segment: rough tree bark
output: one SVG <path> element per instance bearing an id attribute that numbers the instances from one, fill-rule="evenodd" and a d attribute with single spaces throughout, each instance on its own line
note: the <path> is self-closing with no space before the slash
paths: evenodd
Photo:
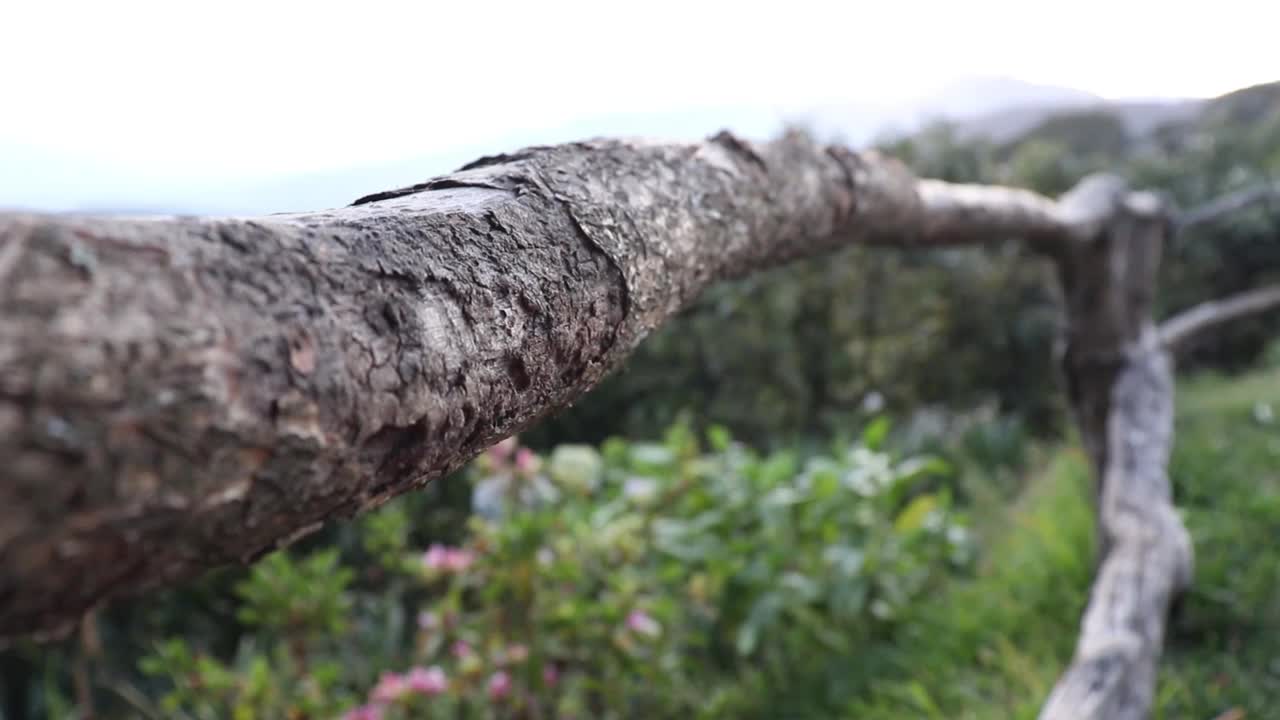
<path id="1" fill-rule="evenodd" d="M 1165 470 L 1170 440 L 1172 381 L 1169 360 L 1149 312 L 1161 242 L 1174 225 L 1170 207 L 1109 177 L 1091 178 L 1058 202 L 1022 190 L 918 180 L 892 159 L 817 144 L 798 132 L 759 146 L 723 133 L 703 143 L 675 144 L 604 140 L 536 148 L 478 161 L 447 177 L 363 198 L 347 209 L 249 219 L 136 219 L 0 214 L 0 636 L 56 634 L 105 599 L 169 583 L 223 563 L 249 561 L 337 518 L 350 516 L 450 472 L 487 447 L 587 392 L 651 331 L 712 283 L 854 242 L 930 246 L 1021 237 L 1058 263 L 1069 322 L 1062 362 L 1083 438 L 1099 476 L 1100 568 L 1075 660 L 1045 707 L 1044 718 L 1130 718 L 1148 712 L 1169 598 L 1190 579 L 1190 543 L 1172 507 Z"/>
<path id="2" fill-rule="evenodd" d="M 991 232 L 1019 229 L 1049 237 L 1056 224 L 1040 214 L 1023 221 L 1018 212 L 1047 202 L 1024 191 L 920 185 L 893 160 L 819 145 L 794 132 L 758 147 L 726 134 L 693 145 L 604 140 L 532 149 L 478 161 L 449 176 L 360 199 L 348 209 L 250 219 L 128 219 L 0 214 L 0 636 L 58 631 L 105 597 L 145 590 L 227 562 L 251 560 L 337 518 L 352 515 L 449 472 L 488 446 L 585 393 L 649 333 L 710 283 L 852 242 L 939 243 L 982 240 Z"/>

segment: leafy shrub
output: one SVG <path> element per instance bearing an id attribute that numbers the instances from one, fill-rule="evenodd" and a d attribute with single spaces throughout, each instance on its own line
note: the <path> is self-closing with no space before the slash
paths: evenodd
<path id="1" fill-rule="evenodd" d="M 370 718 L 541 717 L 570 718 L 747 716 L 781 700 L 800 672 L 825 656 L 853 656 L 861 645 L 894 633 L 907 610 L 946 574 L 970 564 L 970 543 L 961 515 L 951 507 L 947 467 L 929 456 L 899 458 L 878 448 L 888 427 L 882 422 L 869 428 L 859 443 L 805 458 L 792 451 L 762 455 L 734 441 L 720 427 L 708 430 L 704 443 L 684 425 L 675 426 L 660 444 L 609 440 L 601 446 L 562 445 L 543 457 L 509 439 L 478 459 L 464 476 L 472 489 L 473 512 L 459 541 L 415 546 L 410 498 L 390 504 L 360 521 L 360 551 L 344 562 L 334 550 L 277 553 L 258 563 L 236 587 L 239 619 L 249 627 L 232 653 L 219 655 L 180 639 L 161 641 L 140 665 L 167 686 L 160 715 L 199 718 Z"/>

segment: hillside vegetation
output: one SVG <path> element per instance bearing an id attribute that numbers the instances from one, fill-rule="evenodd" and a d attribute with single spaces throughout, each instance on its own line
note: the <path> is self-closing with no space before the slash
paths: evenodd
<path id="1" fill-rule="evenodd" d="M 1184 382 L 1180 391 L 1171 472 L 1176 498 L 1195 542 L 1197 567 L 1193 586 L 1174 611 L 1158 687 L 1155 719 L 1270 718 L 1280 700 L 1280 545 L 1280 420 L 1280 370 L 1268 369 L 1232 379 L 1204 375 Z M 912 616 L 910 639 L 888 650 L 863 687 L 864 696 L 849 703 L 847 718 L 1032 719 L 1073 651 L 1075 626 L 1086 601 L 1094 557 L 1090 475 L 1083 453 L 1070 446 L 1049 453 L 1015 505 L 990 515 L 984 534 L 987 546 L 977 578 L 955 583 Z M 900 679 L 886 683 L 886 667 Z"/>

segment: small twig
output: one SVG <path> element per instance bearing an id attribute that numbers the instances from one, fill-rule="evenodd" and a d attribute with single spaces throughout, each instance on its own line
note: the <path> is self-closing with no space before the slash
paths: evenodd
<path id="1" fill-rule="evenodd" d="M 1218 325 L 1265 311 L 1280 305 L 1280 286 L 1268 286 L 1226 297 L 1222 299 L 1204 302 L 1174 316 L 1160 325 L 1160 335 L 1165 346 L 1171 350 L 1184 346 L 1191 339 L 1205 331 Z"/>
<path id="2" fill-rule="evenodd" d="M 1176 219 L 1177 230 L 1181 232 L 1198 225 L 1208 223 L 1256 204 L 1273 200 L 1280 200 L 1280 184 L 1267 182 L 1225 195 L 1183 213 Z"/>

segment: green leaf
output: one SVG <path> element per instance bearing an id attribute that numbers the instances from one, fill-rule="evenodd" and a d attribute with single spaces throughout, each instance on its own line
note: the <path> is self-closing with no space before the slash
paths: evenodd
<path id="1" fill-rule="evenodd" d="M 912 480 L 922 477 L 937 475 L 948 475 L 951 471 L 951 467 L 946 461 L 938 457 L 928 456 L 907 459 L 894 468 L 900 482 Z"/>
<path id="2" fill-rule="evenodd" d="M 880 416 L 871 422 L 863 431 L 861 440 L 863 445 L 869 449 L 876 450 L 881 448 L 888 434 L 891 424 L 889 419 L 884 416 Z"/>
<path id="3" fill-rule="evenodd" d="M 652 472 L 668 469 L 674 462 L 675 456 L 669 448 L 663 445 L 651 443 L 636 443 L 631 446 L 630 457 L 633 469 L 642 472 L 648 471 Z"/>
<path id="4" fill-rule="evenodd" d="M 768 593 L 759 597 L 750 610 L 744 623 L 740 626 L 736 635 L 735 646 L 740 655 L 746 656 L 751 654 L 757 646 L 762 632 L 777 616 L 782 606 L 779 597 L 772 593 Z"/>
<path id="5" fill-rule="evenodd" d="M 773 487 L 791 480 L 797 472 L 797 464 L 795 456 L 789 452 L 780 452 L 771 456 L 759 466 L 760 481 L 764 487 Z"/>
<path id="6" fill-rule="evenodd" d="M 713 424 L 706 431 L 708 442 L 712 450 L 718 453 L 722 453 L 729 449 L 732 442 L 732 438 L 728 429 L 718 424 Z"/>
<path id="7" fill-rule="evenodd" d="M 796 572 L 788 572 L 781 579 L 780 586 L 794 595 L 796 599 L 803 603 L 810 603 L 819 596 L 820 590 L 819 584 L 812 579 Z"/>
<path id="8" fill-rule="evenodd" d="M 923 494 L 915 498 L 900 512 L 895 520 L 895 529 L 899 532 L 904 534 L 913 532 L 922 528 L 926 519 L 938 506 L 938 498 L 933 494 Z"/>

